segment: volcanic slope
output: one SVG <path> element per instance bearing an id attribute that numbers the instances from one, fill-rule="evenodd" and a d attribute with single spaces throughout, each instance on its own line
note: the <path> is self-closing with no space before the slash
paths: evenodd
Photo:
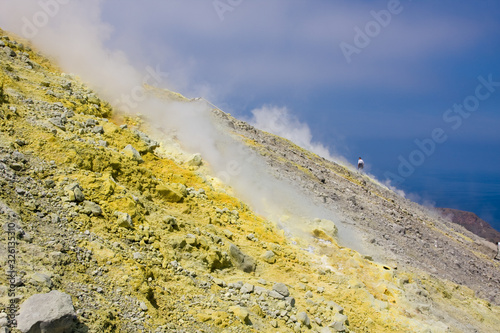
<path id="1" fill-rule="evenodd" d="M 481 297 L 495 304 L 500 304 L 500 294 L 498 290 L 500 285 L 499 262 L 493 260 L 496 254 L 496 245 L 454 223 L 448 217 L 444 217 L 435 210 L 416 204 L 364 174 L 358 172 L 351 166 L 345 166 L 322 158 L 295 145 L 287 140 L 259 130 L 220 111 L 215 111 L 220 123 L 255 150 L 264 158 L 277 177 L 293 183 L 321 205 L 328 209 L 339 212 L 343 224 L 349 225 L 363 235 L 365 254 L 396 264 L 398 269 L 415 267 L 437 276 L 471 288 Z"/>
<path id="2" fill-rule="evenodd" d="M 0 191 L 0 257 L 3 268 L 7 263 L 7 231 L 9 223 L 17 226 L 15 298 L 8 291 L 11 286 L 7 274 L 0 275 L 0 317 L 5 318 L 9 302 L 15 301 L 22 305 L 30 296 L 58 290 L 70 295 L 78 318 L 73 332 L 399 332 L 495 332 L 500 325 L 500 311 L 494 287 L 498 288 L 499 265 L 491 260 L 493 250 L 477 237 L 399 196 L 365 176 L 359 175 L 345 167 L 322 159 L 282 139 L 260 131 L 217 110 L 213 110 L 214 119 L 226 131 L 255 151 L 269 164 L 269 170 L 343 218 L 335 222 L 319 219 L 306 221 L 302 234 L 288 234 L 285 219 L 279 224 L 254 212 L 249 204 L 235 196 L 235 191 L 214 176 L 210 165 L 198 155 L 183 151 L 173 133 L 157 134 L 143 116 L 117 114 L 106 101 L 72 75 L 62 73 L 55 65 L 27 45 L 0 31 Z M 365 253 L 348 248 L 343 229 L 365 234 Z M 457 273 L 459 264 L 465 275 Z"/>

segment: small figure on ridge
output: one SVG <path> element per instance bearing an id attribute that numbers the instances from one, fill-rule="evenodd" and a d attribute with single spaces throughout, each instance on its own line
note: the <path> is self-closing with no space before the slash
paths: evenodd
<path id="1" fill-rule="evenodd" d="M 358 162 L 357 168 L 361 171 L 364 167 L 364 162 L 361 157 L 359 157 Z"/>

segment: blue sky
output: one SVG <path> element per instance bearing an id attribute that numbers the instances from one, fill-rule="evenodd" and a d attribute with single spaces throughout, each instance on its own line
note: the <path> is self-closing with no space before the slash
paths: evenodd
<path id="1" fill-rule="evenodd" d="M 108 49 L 121 51 L 136 68 L 156 67 L 168 76 L 164 85 L 189 97 L 203 96 L 233 115 L 256 122 L 252 111 L 264 108 L 271 114 L 278 109 L 291 120 L 287 124 L 308 127 L 307 138 L 312 145 L 328 147 L 332 155 L 340 155 L 353 164 L 362 155 L 370 173 L 380 180 L 392 178 L 393 184 L 421 202 L 473 211 L 500 229 L 500 73 L 500 1 L 328 1 L 270 0 L 172 1 L 91 0 L 80 14 L 106 27 L 101 41 Z M 34 13 L 45 10 L 38 1 L 25 1 L 32 4 L 31 11 L 23 7 L 18 15 L 32 19 Z M 65 15 L 65 1 L 45 0 L 56 4 L 51 9 L 58 15 Z M 453 112 L 454 105 L 465 104 L 471 111 Z M 427 152 L 414 141 L 428 142 Z M 410 163 L 411 172 L 400 165 Z M 9 21 L 6 28 L 17 25 Z M 432 134 L 441 139 L 437 143 Z"/>

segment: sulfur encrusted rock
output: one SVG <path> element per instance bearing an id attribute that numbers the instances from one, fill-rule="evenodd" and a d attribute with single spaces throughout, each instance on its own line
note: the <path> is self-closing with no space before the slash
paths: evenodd
<path id="1" fill-rule="evenodd" d="M 77 183 L 74 183 L 69 185 L 64 188 L 65 193 L 69 201 L 83 202 L 85 199 L 85 195 L 83 194 L 83 190 L 81 186 Z"/>
<path id="2" fill-rule="evenodd" d="M 144 162 L 144 161 L 142 157 L 138 151 L 131 145 L 129 144 L 122 150 L 122 154 L 123 153 L 131 159 L 140 163 Z"/>
<path id="3" fill-rule="evenodd" d="M 265 252 L 261 257 L 265 262 L 272 264 L 276 262 L 276 256 L 273 251 L 269 250 Z"/>
<path id="4" fill-rule="evenodd" d="M 116 216 L 117 216 L 117 224 L 119 227 L 128 228 L 130 229 L 133 228 L 133 222 L 131 217 L 128 213 L 118 212 L 118 211 L 113 214 Z"/>
<path id="5" fill-rule="evenodd" d="M 187 164 L 190 166 L 201 166 L 202 164 L 202 159 L 200 154 L 195 154 L 188 160 Z"/>
<path id="6" fill-rule="evenodd" d="M 180 202 L 182 201 L 184 197 L 184 193 L 177 189 L 175 189 L 169 186 L 160 184 L 160 185 L 156 186 L 156 190 L 158 193 L 160 197 L 169 202 L 173 202 L 175 203 Z"/>

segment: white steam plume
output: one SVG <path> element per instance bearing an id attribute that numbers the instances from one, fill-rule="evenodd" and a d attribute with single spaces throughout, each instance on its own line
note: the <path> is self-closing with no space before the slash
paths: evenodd
<path id="1" fill-rule="evenodd" d="M 307 124 L 300 122 L 298 118 L 289 112 L 288 108 L 269 105 L 265 105 L 260 108 L 252 110 L 253 117 L 246 121 L 254 126 L 262 130 L 287 139 L 299 146 L 331 161 L 335 161 L 346 165 L 350 165 L 344 157 L 332 154 L 329 148 L 318 142 L 313 142 L 313 136 L 309 127 Z"/>
<path id="2" fill-rule="evenodd" d="M 171 83 L 166 81 L 166 73 L 153 66 L 140 71 L 130 63 L 123 52 L 107 48 L 105 43 L 113 29 L 101 20 L 100 13 L 101 0 L 75 1 L 49 0 L 45 2 L 32 0 L 20 1 L 5 0 L 0 5 L 0 26 L 29 39 L 38 49 L 57 60 L 58 64 L 66 71 L 76 73 L 103 97 L 112 103 L 131 108 L 153 120 L 156 126 L 175 130 L 178 138 L 189 151 L 201 153 L 221 179 L 228 182 L 244 200 L 260 213 L 275 222 L 279 222 L 284 215 L 292 216 L 285 224 L 291 230 L 299 230 L 304 218 L 311 219 L 318 217 L 334 221 L 339 228 L 342 243 L 355 249 L 358 242 L 348 229 L 342 227 L 339 217 L 333 212 L 316 206 L 313 201 L 289 184 L 278 180 L 268 174 L 266 164 L 247 149 L 216 129 L 210 118 L 210 107 L 202 101 L 182 102 L 168 102 L 149 96 L 142 90 L 145 83 L 153 83 L 158 86 L 164 86 Z M 312 143 L 309 129 L 292 118 L 280 123 L 276 117 L 275 126 L 294 128 L 292 140 L 299 140 L 298 144 L 323 156 L 332 158 L 324 146 Z M 258 123 L 265 123 L 265 109 L 254 113 Z M 42 8 L 42 4 L 52 4 L 52 7 Z M 44 21 L 36 21 L 36 17 L 48 19 Z M 286 136 L 284 131 L 276 134 Z"/>

